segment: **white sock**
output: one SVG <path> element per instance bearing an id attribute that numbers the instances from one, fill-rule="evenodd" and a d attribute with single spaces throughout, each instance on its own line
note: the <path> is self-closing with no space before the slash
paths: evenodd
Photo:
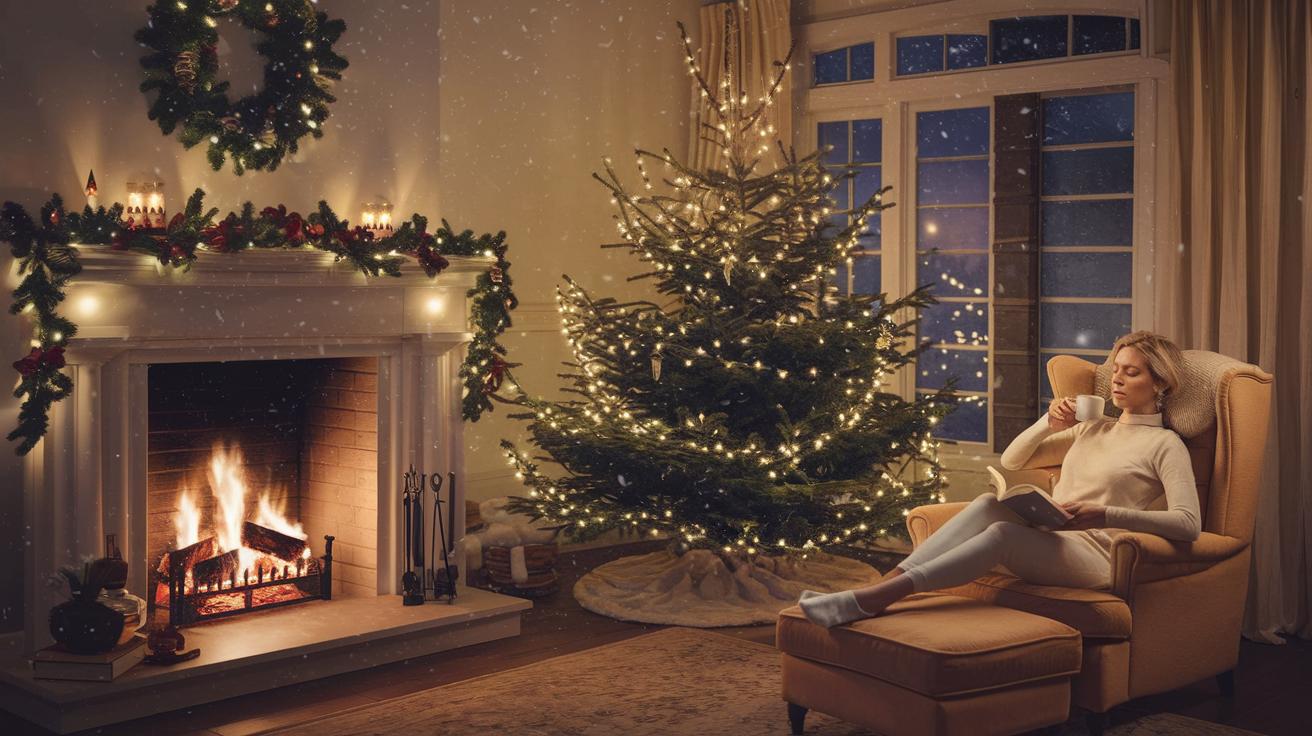
<path id="1" fill-rule="evenodd" d="M 800 605 L 807 618 L 813 623 L 827 628 L 870 617 L 871 616 L 858 605 L 854 591 L 847 590 L 834 593 L 820 595 L 800 601 Z"/>
<path id="2" fill-rule="evenodd" d="M 814 591 L 808 589 L 803 591 L 800 596 L 799 600 L 805 600 L 819 596 L 825 594 Z"/>

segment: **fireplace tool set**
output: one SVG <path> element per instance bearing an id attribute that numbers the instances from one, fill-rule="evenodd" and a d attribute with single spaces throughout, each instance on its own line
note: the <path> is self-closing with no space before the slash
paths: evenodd
<path id="1" fill-rule="evenodd" d="M 404 606 L 416 605 L 445 596 L 448 603 L 454 602 L 459 571 L 458 566 L 450 564 L 448 539 L 455 540 L 455 505 L 451 502 L 455 497 L 456 476 L 454 472 L 448 472 L 447 501 L 442 501 L 441 492 L 443 479 L 440 473 L 429 474 L 417 473 L 412 464 L 404 475 L 403 512 L 405 570 L 401 580 Z M 425 511 L 431 506 L 431 525 L 425 526 Z M 441 507 L 445 502 L 447 506 L 446 520 L 442 518 Z M 440 541 L 440 564 L 435 552 Z M 425 498 L 431 493 L 431 502 Z"/>

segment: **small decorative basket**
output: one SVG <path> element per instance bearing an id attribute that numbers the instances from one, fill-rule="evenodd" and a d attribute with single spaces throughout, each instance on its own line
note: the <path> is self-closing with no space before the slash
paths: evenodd
<path id="1" fill-rule="evenodd" d="M 527 544 L 514 547 L 490 546 L 483 550 L 483 564 L 489 583 L 494 590 L 511 595 L 530 598 L 546 596 L 557 591 L 559 587 L 555 565 L 559 546 L 553 542 L 545 544 Z"/>

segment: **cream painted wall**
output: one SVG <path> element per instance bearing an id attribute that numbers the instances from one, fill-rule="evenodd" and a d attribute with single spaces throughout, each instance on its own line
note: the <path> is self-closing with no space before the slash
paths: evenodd
<path id="1" fill-rule="evenodd" d="M 124 183 L 139 173 L 153 173 L 165 181 L 168 205 L 175 211 L 195 186 L 210 192 L 209 203 L 227 210 L 248 199 L 307 211 L 321 198 L 355 220 L 360 202 L 379 196 L 390 198 L 404 216 L 415 210 L 478 231 L 506 229 L 520 309 L 505 339 L 522 385 L 532 393 L 558 397 L 560 362 L 569 358 L 555 309 L 554 289 L 566 272 L 600 294 L 619 297 L 649 294 L 648 282 L 625 283 L 640 264 L 623 250 L 599 250 L 599 244 L 617 240 L 605 189 L 589 177 L 605 154 L 613 157 L 622 173 L 630 173 L 634 145 L 686 155 L 690 90 L 674 21 L 683 20 L 695 37 L 698 1 L 584 0 L 535 3 L 512 0 L 374 2 L 366 0 L 321 0 L 321 8 L 349 24 L 338 48 L 349 60 L 323 140 L 309 142 L 276 172 L 250 172 L 241 177 L 209 170 L 201 147 L 186 151 L 146 117 L 147 100 L 138 90 L 141 51 L 131 33 L 145 22 L 145 0 L 46 1 L 0 4 L 0 200 L 16 200 L 34 209 L 55 190 L 80 207 L 86 171 L 94 167 L 104 202 L 122 198 Z M 22 509 L 20 460 L 3 447 L 0 463 L 0 632 L 21 626 Z M 475 500 L 520 491 L 497 446 L 502 437 L 521 438 L 521 423 L 507 420 L 504 405 L 491 416 L 466 427 L 466 490 Z M 243 31 L 222 31 L 232 46 L 233 79 L 258 79 Z M 17 358 L 28 334 L 19 319 L 0 319 L 0 343 Z M 13 427 L 18 404 L 7 391 L 0 398 L 0 427 Z M 12 289 L 12 263 L 6 252 L 3 263 Z"/>
<path id="2" fill-rule="evenodd" d="M 590 174 L 601 169 L 603 156 L 611 156 L 620 175 L 636 183 L 632 151 L 637 146 L 658 151 L 667 146 L 681 159 L 686 155 L 691 91 L 675 23 L 681 19 L 695 35 L 698 0 L 671 2 L 571 2 L 535 4 L 511 0 L 490 0 L 480 3 L 445 3 L 440 20 L 441 157 L 440 198 L 444 211 L 460 212 L 463 224 L 479 230 L 505 228 L 509 234 L 516 294 L 522 302 L 504 339 L 513 360 L 526 363 L 514 372 L 528 393 L 559 398 L 561 362 L 570 358 L 556 310 L 554 289 L 567 273 L 588 290 L 603 296 L 653 296 L 651 281 L 625 282 L 644 269 L 626 249 L 599 250 L 599 244 L 618 241 L 608 193 Z M 506 407 L 498 405 L 494 414 L 466 427 L 468 498 L 479 499 L 524 492 L 498 446 L 502 438 L 514 439 L 522 450 L 531 450 L 521 421 L 505 419 Z"/>

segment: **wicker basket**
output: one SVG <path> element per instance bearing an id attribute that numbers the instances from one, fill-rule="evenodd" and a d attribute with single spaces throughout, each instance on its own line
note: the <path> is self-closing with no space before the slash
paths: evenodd
<path id="1" fill-rule="evenodd" d="M 501 592 L 530 597 L 542 596 L 555 592 L 558 588 L 558 576 L 554 568 L 559 546 L 555 543 L 524 545 L 524 553 L 528 579 L 521 583 L 514 581 L 511 571 L 511 547 L 492 546 L 485 549 L 483 564 L 489 583 Z"/>

